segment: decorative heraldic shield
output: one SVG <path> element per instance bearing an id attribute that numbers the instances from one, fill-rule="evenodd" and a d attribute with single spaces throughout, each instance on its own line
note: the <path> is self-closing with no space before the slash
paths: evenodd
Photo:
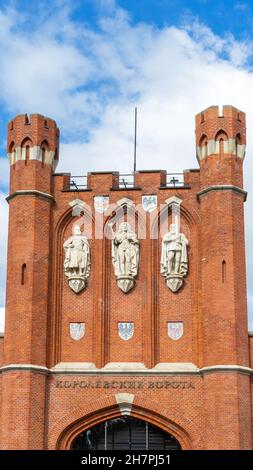
<path id="1" fill-rule="evenodd" d="M 85 332 L 85 323 L 70 323 L 69 327 L 70 331 L 70 337 L 75 340 L 77 341 L 81 339 L 84 336 Z"/>
<path id="2" fill-rule="evenodd" d="M 176 340 L 180 339 L 183 335 L 183 322 L 168 322 L 168 335 L 171 339 Z"/>
<path id="3" fill-rule="evenodd" d="M 122 322 L 118 323 L 118 333 L 121 339 L 125 340 L 126 341 L 132 338 L 134 334 L 134 323 L 132 322 Z"/>
<path id="4" fill-rule="evenodd" d="M 79 293 L 85 288 L 87 280 L 90 274 L 91 267 L 90 250 L 89 244 L 86 236 L 82 235 L 80 227 L 76 225 L 74 228 L 74 234 L 68 240 L 64 242 L 63 246 L 65 251 L 64 270 L 65 274 L 68 279 L 69 286 L 75 293 Z"/>
<path id="5" fill-rule="evenodd" d="M 107 209 L 109 205 L 109 196 L 94 196 L 94 207 L 97 212 L 103 214 Z"/>
<path id="6" fill-rule="evenodd" d="M 165 277 L 167 286 L 169 288 L 174 292 L 176 292 L 182 287 L 183 283 L 183 278 L 187 275 L 188 271 L 188 257 L 187 248 L 189 244 L 187 239 L 184 234 L 180 233 L 177 229 L 175 224 L 171 224 L 170 229 L 168 233 L 164 235 L 162 243 L 161 268 L 161 275 Z"/>
<path id="7" fill-rule="evenodd" d="M 118 232 L 114 233 L 113 231 L 112 246 L 112 261 L 117 282 L 118 287 L 125 293 L 129 292 L 133 287 L 135 282 L 135 278 L 138 274 L 139 262 L 139 241 L 136 234 L 132 229 L 130 223 L 124 222 L 120 224 Z"/>
<path id="8" fill-rule="evenodd" d="M 156 209 L 157 209 L 157 195 L 146 195 L 142 196 L 142 207 L 145 211 L 150 213 Z"/>

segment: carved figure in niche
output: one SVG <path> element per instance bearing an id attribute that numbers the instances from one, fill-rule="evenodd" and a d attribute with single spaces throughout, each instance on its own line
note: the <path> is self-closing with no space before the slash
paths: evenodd
<path id="1" fill-rule="evenodd" d="M 113 234 L 112 243 L 112 261 L 117 282 L 118 287 L 125 293 L 129 292 L 133 288 L 135 281 L 134 280 L 138 273 L 139 265 L 139 241 L 136 234 L 132 229 L 130 223 L 124 222 L 120 224 L 118 232 L 114 233 L 112 229 Z"/>
<path id="2" fill-rule="evenodd" d="M 68 278 L 69 285 L 72 290 L 77 293 L 81 292 L 85 288 L 87 280 L 90 274 L 91 266 L 90 247 L 86 236 L 82 234 L 80 227 L 77 224 L 74 228 L 73 235 L 69 239 L 64 242 L 63 247 L 65 251 L 64 270 L 65 274 Z"/>
<path id="3" fill-rule="evenodd" d="M 177 229 L 175 224 L 170 224 L 170 231 L 164 235 L 162 242 L 161 269 L 161 273 L 166 279 L 166 283 L 169 288 L 174 292 L 178 291 L 182 287 L 183 283 L 183 278 L 187 275 L 188 271 L 188 257 L 187 248 L 189 244 L 188 240 L 183 233 L 179 233 Z"/>

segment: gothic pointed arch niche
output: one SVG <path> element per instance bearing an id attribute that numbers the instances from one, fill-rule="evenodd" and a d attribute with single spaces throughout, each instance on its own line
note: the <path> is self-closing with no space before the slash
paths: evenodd
<path id="1" fill-rule="evenodd" d="M 27 137 L 22 141 L 21 146 L 22 158 L 25 162 L 25 164 L 26 166 L 31 157 L 31 150 L 33 146 L 33 144 L 32 140 L 28 137 Z"/>
<path id="2" fill-rule="evenodd" d="M 216 134 L 215 138 L 216 144 L 216 153 L 217 153 L 221 156 L 228 151 L 227 146 L 228 136 L 226 132 L 222 129 L 220 129 Z"/>
<path id="3" fill-rule="evenodd" d="M 143 254 L 143 250 L 146 240 L 139 240 L 139 226 L 144 224 L 144 220 L 134 204 L 130 199 L 126 198 L 116 203 L 107 217 L 104 224 L 104 237 L 102 243 L 104 273 L 103 294 L 105 301 L 105 307 L 103 313 L 103 342 L 104 346 L 103 353 L 103 364 L 111 362 L 135 362 L 135 358 L 138 353 L 140 358 L 144 356 L 144 343 L 143 322 L 145 302 L 143 300 L 143 291 L 140 287 L 146 275 L 146 260 Z M 131 230 L 135 233 L 135 238 L 138 242 L 139 252 L 139 257 L 138 268 L 133 275 L 133 286 L 126 292 L 118 286 L 118 279 L 113 258 L 113 251 L 112 230 L 116 235 L 120 229 L 120 225 L 125 222 L 131 223 Z M 120 332 L 120 328 L 128 325 L 135 330 L 130 340 L 134 346 L 129 356 L 129 348 L 125 347 Z M 131 308 L 134 302 L 135 309 Z M 117 311 L 117 315 L 113 314 Z"/>
<path id="4" fill-rule="evenodd" d="M 139 216 L 133 204 L 125 199 L 122 204 L 118 202 L 118 206 L 110 215 L 105 224 L 104 228 L 106 239 L 111 239 L 111 258 L 118 288 L 127 295 L 134 287 L 139 270 L 140 244 L 138 237 L 139 231 Z"/>
<path id="5" fill-rule="evenodd" d="M 51 345 L 50 364 L 53 366 L 61 361 L 62 341 L 62 320 L 63 298 L 63 291 L 67 286 L 67 281 L 64 274 L 64 252 L 63 245 L 64 241 L 67 237 L 67 233 L 71 225 L 74 225 L 79 218 L 79 215 L 84 214 L 84 220 L 90 220 L 93 231 L 94 227 L 94 219 L 91 212 L 84 205 L 82 208 L 82 213 L 78 214 L 73 212 L 73 206 L 67 208 L 62 214 L 56 224 L 54 242 L 52 246 L 52 271 L 54 274 L 52 278 L 52 297 L 51 299 L 52 309 L 50 317 L 50 335 Z M 92 283 L 92 271 L 89 282 Z"/>
<path id="6" fill-rule="evenodd" d="M 176 292 L 172 292 L 166 285 L 164 278 L 161 274 L 161 266 L 162 244 L 163 235 L 166 234 L 172 221 L 172 205 L 163 205 L 154 220 L 151 229 L 151 249 L 150 254 L 152 261 L 152 271 L 151 275 L 152 283 L 152 290 L 155 300 L 152 304 L 152 329 L 153 333 L 154 353 L 152 361 L 152 367 L 159 363 L 168 362 L 176 362 L 176 346 L 171 354 L 168 341 L 170 337 L 168 328 L 171 323 L 180 324 L 184 332 L 181 339 L 177 342 L 177 346 L 183 341 L 185 336 L 189 338 L 187 350 L 179 346 L 182 363 L 188 357 L 192 357 L 192 363 L 198 364 L 201 356 L 200 341 L 200 332 L 197 328 L 198 308 L 198 290 L 199 286 L 198 267 L 198 255 L 199 245 L 198 241 L 199 233 L 198 235 L 199 218 L 196 210 L 190 212 L 182 200 L 180 207 L 180 220 L 181 227 L 180 231 L 184 233 L 189 241 L 188 252 L 188 273 L 184 280 L 184 286 Z M 192 313 L 188 317 L 184 314 L 184 309 L 188 309 Z M 176 194 L 176 198 L 182 198 L 182 194 Z M 167 350 L 162 346 L 167 343 L 168 345 Z M 170 309 L 166 308 L 170 304 Z M 167 322 L 167 332 L 165 326 Z"/>
<path id="7" fill-rule="evenodd" d="M 45 138 L 41 143 L 40 148 L 41 146 L 41 160 L 42 166 L 43 168 L 46 162 L 46 153 L 47 153 L 49 149 L 49 145 L 47 140 Z"/>
<path id="8" fill-rule="evenodd" d="M 203 134 L 200 139 L 199 142 L 199 146 L 201 150 L 201 158 L 203 159 L 207 157 L 208 155 L 208 138 L 206 134 Z"/>

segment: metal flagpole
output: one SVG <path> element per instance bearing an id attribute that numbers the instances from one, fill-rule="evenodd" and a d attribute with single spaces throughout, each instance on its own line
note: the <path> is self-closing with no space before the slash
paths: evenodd
<path id="1" fill-rule="evenodd" d="M 134 174 L 136 171 L 136 157 L 137 141 L 137 107 L 135 107 L 135 127 L 134 144 Z"/>

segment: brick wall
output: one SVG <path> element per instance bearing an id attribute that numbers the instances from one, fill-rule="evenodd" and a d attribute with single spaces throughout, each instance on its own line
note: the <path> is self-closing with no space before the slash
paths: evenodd
<path id="1" fill-rule="evenodd" d="M 0 365 L 4 364 L 3 363 L 4 358 L 3 357 L 3 349 L 4 335 L 0 333 Z"/>
<path id="2" fill-rule="evenodd" d="M 11 165 L 11 181 L 5 342 L 2 375 L 2 448 L 36 449 L 70 448 L 72 439 L 84 429 L 120 413 L 116 395 L 120 393 L 134 394 L 131 415 L 157 425 L 174 435 L 185 449 L 251 449 L 252 443 L 250 390 L 249 351 L 247 320 L 244 225 L 243 214 L 244 193 L 242 167 L 245 142 L 245 114 L 228 105 L 220 117 L 218 107 L 212 107 L 196 116 L 196 143 L 200 169 L 184 171 L 184 187 L 166 187 L 166 171 L 140 171 L 135 174 L 134 186 L 128 189 L 119 187 L 119 173 L 89 173 L 86 190 L 70 190 L 70 174 L 53 174 L 58 153 L 59 132 L 54 121 L 35 114 L 28 119 L 24 115 L 16 117 L 9 126 L 7 149 Z M 64 254 L 63 243 L 70 235 L 78 217 L 72 217 L 71 203 L 77 199 L 84 203 L 84 228 L 91 221 L 94 236 L 95 220 L 100 219 L 102 229 L 117 219 L 123 221 L 125 216 L 119 213 L 119 204 L 124 198 L 131 199 L 131 225 L 137 229 L 138 223 L 148 236 L 140 237 L 140 266 L 135 287 L 126 295 L 117 286 L 111 259 L 111 240 L 90 238 L 92 268 L 86 289 L 76 295 L 69 287 L 63 268 Z M 172 220 L 171 209 L 167 212 L 166 200 L 173 196 L 181 199 L 181 230 L 189 240 L 189 272 L 180 291 L 173 293 L 166 287 L 165 280 L 160 274 L 160 265 L 162 237 Z M 136 212 L 133 205 L 142 206 L 142 195 L 157 194 L 159 213 Z M 103 216 L 94 211 L 94 196 L 109 196 L 113 209 Z M 167 334 L 168 321 L 184 322 L 184 335 L 175 342 Z M 131 340 L 125 341 L 118 336 L 118 322 L 134 322 L 135 332 Z M 77 342 L 69 336 L 70 322 L 85 322 L 85 336 Z M 135 372 L 109 372 L 107 366 L 114 363 L 131 364 Z M 159 229 L 158 240 L 151 237 L 157 218 Z M 37 147 L 37 159 L 32 159 L 28 145 Z M 47 142 L 48 160 L 43 160 L 43 144 Z"/>

